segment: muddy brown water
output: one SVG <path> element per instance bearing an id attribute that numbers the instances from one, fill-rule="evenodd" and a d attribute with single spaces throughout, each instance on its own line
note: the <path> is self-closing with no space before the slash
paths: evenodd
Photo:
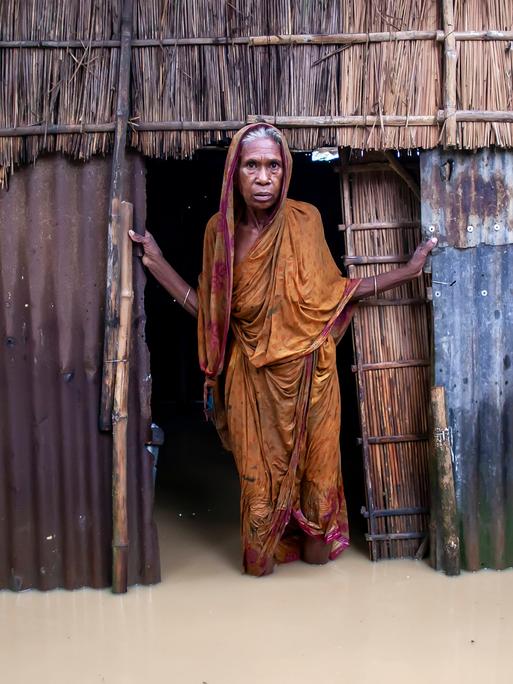
<path id="1" fill-rule="evenodd" d="M 158 682 L 177 684 L 332 684 L 402 683 L 503 684 L 513 682 L 513 571 L 469 573 L 450 579 L 431 570 L 424 562 L 398 561 L 371 563 L 358 544 L 326 567 L 311 567 L 299 562 L 279 567 L 273 576 L 259 579 L 240 575 L 237 510 L 233 474 L 228 468 L 219 470 L 228 487 L 223 487 L 204 463 L 202 487 L 193 486 L 198 465 L 191 464 L 191 471 L 183 470 L 176 484 L 182 496 L 171 487 L 160 489 L 157 514 L 162 554 L 163 583 L 154 587 L 132 587 L 126 596 L 114 596 L 108 591 L 0 593 L 0 681 L 6 684 L 50 683 L 55 684 L 124 684 Z"/>

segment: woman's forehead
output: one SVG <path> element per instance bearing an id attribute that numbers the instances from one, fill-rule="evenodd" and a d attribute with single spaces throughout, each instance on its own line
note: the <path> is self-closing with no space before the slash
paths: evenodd
<path id="1" fill-rule="evenodd" d="M 242 145 L 240 155 L 241 159 L 246 159 L 256 157 L 275 158 L 282 159 L 281 148 L 275 141 L 268 137 L 262 137 L 248 142 Z"/>

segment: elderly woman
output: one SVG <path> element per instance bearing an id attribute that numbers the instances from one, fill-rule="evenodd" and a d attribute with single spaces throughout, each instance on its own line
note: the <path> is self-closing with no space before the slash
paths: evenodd
<path id="1" fill-rule="evenodd" d="M 336 363 L 336 344 L 349 324 L 354 301 L 397 286 L 419 276 L 436 239 L 420 245 L 406 266 L 374 277 L 355 280 L 342 277 L 326 245 L 320 214 L 313 206 L 286 198 L 292 167 L 290 151 L 281 133 L 271 125 L 255 124 L 244 128 L 235 135 L 227 155 L 219 211 L 207 224 L 204 241 L 203 267 L 197 292 L 184 282 L 165 260 L 150 233 L 130 236 L 144 247 L 143 263 L 179 303 L 198 319 L 199 357 L 205 376 L 205 405 L 225 444 L 234 454 L 241 484 L 241 529 L 244 571 L 259 576 L 271 573 L 276 562 L 286 562 L 300 558 L 309 563 L 324 564 L 348 546 L 348 525 L 341 473 L 339 437 L 340 423 L 340 399 Z"/>

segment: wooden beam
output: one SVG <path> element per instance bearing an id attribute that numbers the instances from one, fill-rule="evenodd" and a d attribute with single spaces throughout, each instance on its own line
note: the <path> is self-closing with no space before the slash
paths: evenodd
<path id="1" fill-rule="evenodd" d="M 107 242 L 107 272 L 103 361 L 103 371 L 99 425 L 101 430 L 110 430 L 112 426 L 111 416 L 112 412 L 117 353 L 117 341 L 119 322 L 120 290 L 120 266 L 119 259 L 120 229 L 120 205 L 124 197 L 126 168 L 126 144 L 129 104 L 133 0 L 124 0 L 122 13 L 121 34 L 121 47 L 118 78 L 115 135 L 112 163 L 109 218 Z"/>
<path id="2" fill-rule="evenodd" d="M 445 391 L 443 387 L 433 387 L 431 393 L 431 400 L 433 423 L 433 443 L 435 484 L 436 504 L 432 509 L 435 514 L 435 534 L 441 536 L 441 543 L 444 569 L 448 575 L 458 575 L 460 571 L 460 548 L 454 480 L 452 465 L 450 437 L 447 419 L 445 396 Z"/>

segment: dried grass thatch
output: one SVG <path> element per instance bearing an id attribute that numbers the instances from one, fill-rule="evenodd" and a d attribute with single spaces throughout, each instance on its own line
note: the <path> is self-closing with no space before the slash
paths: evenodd
<path id="1" fill-rule="evenodd" d="M 505 42 L 463 42 L 458 45 L 457 96 L 457 108 L 466 110 L 481 109 L 505 111 L 513 111 L 513 43 Z M 455 23 L 458 30 L 488 30 L 509 31 L 513 30 L 513 3 L 502 0 L 455 0 Z M 458 124 L 458 141 L 461 148 L 472 149 L 494 145 L 502 147 L 513 147 L 513 126 L 507 123 L 478 123 L 469 122 Z"/>
<path id="2" fill-rule="evenodd" d="M 245 121 L 249 115 L 318 116 L 373 115 L 378 117 L 372 125 L 333 128 L 301 127 L 292 129 L 287 133 L 293 148 L 310 149 L 327 143 L 364 149 L 431 148 L 440 142 L 441 124 L 382 126 L 381 117 L 391 115 L 435 117 L 442 108 L 443 44 L 433 33 L 443 27 L 439 0 L 243 0 L 134 0 L 134 39 L 227 38 L 228 44 L 139 46 L 132 49 L 131 145 L 150 156 L 187 156 L 200 146 L 230 136 L 230 130 L 136 131 L 137 122 Z M 5 0 L 0 6 L 0 40 L 83 39 L 83 48 L 24 48 L 0 47 L 0 128 L 39 124 L 114 123 L 119 47 L 90 47 L 90 40 L 118 39 L 122 1 Z M 509 111 L 513 100 L 512 54 L 509 42 L 459 42 L 457 107 L 464 109 Z M 0 173 L 19 163 L 33 161 L 42 150 L 60 150 L 84 159 L 95 153 L 106 153 L 112 142 L 112 133 L 0 137 Z M 304 44 L 258 46 L 233 42 L 240 37 L 285 34 L 315 34 L 393 32 L 409 30 L 432 31 L 431 39 L 336 45 Z M 513 30 L 513 6 L 500 0 L 455 0 L 455 30 Z M 458 123 L 458 144 L 470 148 L 492 144 L 513 146 L 512 123 Z"/>
<path id="3" fill-rule="evenodd" d="M 64 49 L 0 49 L 0 128 L 42 124 L 71 123 L 101 123 L 114 121 L 119 50 L 87 48 L 87 41 L 119 36 L 120 10 L 121 0 L 103 2 L 84 0 L 65 3 L 54 0 L 7 0 L 0 4 L 0 40 L 55 40 L 84 39 L 84 48 Z M 0 187 L 2 183 L 2 171 L 13 170 L 15 164 L 33 162 L 41 151 L 60 151 L 84 160 L 95 154 L 105 154 L 110 150 L 112 136 L 105 134 L 66 134 L 58 135 L 15 137 L 0 137 Z"/>
<path id="4" fill-rule="evenodd" d="M 433 114 L 440 108 L 440 48 L 435 42 L 403 42 L 353 45 L 343 50 L 337 45 L 225 46 L 185 46 L 138 49 L 134 55 L 134 114 L 142 120 L 182 121 L 243 120 L 250 114 L 295 116 L 413 114 Z M 440 26 L 436 1 L 386 0 L 370 3 L 363 0 L 321 2 L 281 0 L 266 2 L 250 0 L 168 3 L 161 17 L 151 3 L 139 0 L 137 25 L 138 37 L 267 36 L 278 34 L 324 34 L 412 29 L 435 30 Z M 349 145 L 360 148 L 432 147 L 438 143 L 438 127 L 396 128 L 375 126 L 370 128 L 320 129 L 302 128 L 289 131 L 288 140 L 295 149 L 311 149 L 324 144 Z M 208 132 L 141 133 L 133 137 L 134 144 L 144 153 L 153 155 L 190 154 L 200 144 L 224 137 L 226 132 Z"/>

